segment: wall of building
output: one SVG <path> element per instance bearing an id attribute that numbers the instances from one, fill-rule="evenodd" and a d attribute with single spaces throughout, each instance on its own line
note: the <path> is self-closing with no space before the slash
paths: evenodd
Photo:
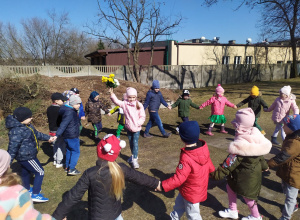
<path id="1" fill-rule="evenodd" d="M 184 43 L 176 43 L 174 40 L 169 42 L 170 65 L 213 65 L 222 64 L 223 56 L 230 56 L 229 64 L 234 64 L 234 56 L 241 56 L 241 64 L 245 64 L 246 56 L 252 56 L 252 64 L 277 64 L 278 61 L 282 61 L 283 63 L 287 63 L 292 60 L 292 52 L 290 47 L 282 46 L 251 45 L 244 45 L 214 44 L 192 43 L 194 44 Z"/>

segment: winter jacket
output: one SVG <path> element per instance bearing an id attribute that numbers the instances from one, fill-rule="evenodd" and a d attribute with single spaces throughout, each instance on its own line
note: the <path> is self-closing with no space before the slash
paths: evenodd
<path id="1" fill-rule="evenodd" d="M 168 105 L 164 99 L 161 92 L 159 90 L 156 94 L 155 90 L 152 89 L 147 92 L 147 93 L 145 101 L 143 106 L 145 110 L 148 106 L 148 111 L 151 112 L 156 112 L 158 111 L 161 104 L 161 103 L 166 107 L 168 107 Z"/>
<path id="2" fill-rule="evenodd" d="M 190 113 L 190 106 L 194 108 L 199 109 L 199 106 L 194 103 L 193 103 L 191 99 L 188 99 L 178 98 L 176 102 L 171 105 L 172 108 L 174 108 L 178 106 L 178 117 L 189 117 Z"/>
<path id="3" fill-rule="evenodd" d="M 13 186 L 1 186 L 0 189 L 0 219 L 4 220 L 24 220 L 28 219 L 33 220 L 56 220 L 47 214 L 42 214 L 36 210 L 34 209 L 33 202 L 32 202 L 30 194 L 23 186 L 19 185 L 15 185 Z"/>
<path id="4" fill-rule="evenodd" d="M 85 106 L 85 111 L 86 115 L 88 118 L 88 122 L 90 122 L 94 124 L 101 122 L 102 119 L 101 114 L 101 109 L 103 109 L 104 110 L 106 114 L 110 112 L 109 111 L 107 107 L 99 100 L 94 102 L 89 98 Z"/>
<path id="5" fill-rule="evenodd" d="M 85 113 L 84 110 L 83 105 L 81 102 L 80 105 L 78 112 L 78 116 L 80 120 L 82 117 L 85 117 Z"/>
<path id="6" fill-rule="evenodd" d="M 68 105 L 62 105 L 60 109 L 59 114 L 62 118 L 62 121 L 56 133 L 56 136 L 61 136 L 65 139 L 71 139 L 78 138 L 79 136 L 79 130 L 80 120 L 77 113 L 76 109 Z"/>
<path id="7" fill-rule="evenodd" d="M 295 95 L 292 94 L 290 98 L 285 100 L 282 100 L 280 97 L 276 98 L 272 105 L 265 111 L 269 112 L 273 111 L 272 118 L 272 120 L 276 123 L 281 122 L 283 118 L 289 114 L 290 109 L 292 109 L 294 113 L 295 114 L 299 114 L 299 109 L 296 103 L 295 99 L 296 99 Z"/>
<path id="8" fill-rule="evenodd" d="M 210 158 L 210 155 L 208 147 L 205 141 L 199 140 L 196 147 L 187 148 L 187 147 L 181 149 L 180 159 L 177 167 L 174 176 L 166 180 L 162 181 L 162 186 L 165 192 L 178 188 L 183 198 L 192 203 L 196 203 L 204 201 L 207 199 L 207 192 L 209 176 L 209 173 L 213 172 L 215 169 Z"/>
<path id="9" fill-rule="evenodd" d="M 211 174 L 211 177 L 216 180 L 220 180 L 227 176 L 227 180 L 228 184 L 233 191 L 237 194 L 252 200 L 257 200 L 260 192 L 262 180 L 262 171 L 268 169 L 268 166 L 263 156 L 269 153 L 271 149 L 272 145 L 270 141 L 264 137 L 258 129 L 254 127 L 249 135 L 236 135 L 234 141 L 230 143 L 228 151 L 230 153 L 224 161 L 218 168 L 215 172 Z"/>
<path id="10" fill-rule="evenodd" d="M 110 113 L 113 114 L 117 111 L 118 111 L 118 113 L 117 122 L 120 124 L 125 125 L 125 118 L 123 109 L 118 106 L 117 106 L 111 110 Z"/>
<path id="11" fill-rule="evenodd" d="M 299 167 L 300 161 L 300 130 L 296 131 L 291 135 L 287 135 L 282 145 L 281 152 L 267 162 L 270 168 L 277 167 L 278 167 L 276 174 L 285 182 L 294 187 L 298 189 L 300 189 L 300 165 Z"/>
<path id="12" fill-rule="evenodd" d="M 110 191 L 112 180 L 110 172 L 106 161 L 104 160 L 98 159 L 95 166 L 88 169 L 83 173 L 81 177 L 73 188 L 63 196 L 63 199 L 53 214 L 53 217 L 59 220 L 63 219 L 75 204 L 79 202 L 83 196 L 88 189 L 88 219 L 93 219 L 114 220 L 120 215 L 122 210 L 121 201 L 112 196 Z M 122 163 L 118 163 L 122 169 L 124 174 L 125 180 L 129 181 L 155 189 L 158 185 L 159 181 L 156 179 L 140 172 L 130 168 Z M 99 171 L 102 166 L 101 172 Z"/>
<path id="13" fill-rule="evenodd" d="M 11 164 L 14 159 L 18 161 L 25 161 L 30 160 L 36 158 L 39 149 L 39 145 L 38 140 L 46 141 L 50 139 L 50 136 L 37 131 L 32 125 L 25 125 L 21 123 L 10 114 L 6 119 L 6 128 L 9 129 L 8 135 L 9 137 L 8 152 L 11 157 Z"/>
<path id="14" fill-rule="evenodd" d="M 234 107 L 234 104 L 233 104 L 227 100 L 227 98 L 223 96 L 222 97 L 218 97 L 214 96 L 212 97 L 201 105 L 200 108 L 201 109 L 209 105 L 211 105 L 211 115 L 223 115 L 224 113 L 224 109 L 225 105 L 226 105 L 230 107 Z"/>
<path id="15" fill-rule="evenodd" d="M 126 100 L 123 101 L 119 100 L 118 99 L 115 94 L 112 94 L 111 96 L 111 100 L 117 105 L 123 109 L 125 117 L 125 128 L 132 132 L 136 132 L 141 130 L 141 126 L 142 126 L 146 118 L 144 109 L 141 103 L 137 101 L 132 103 Z M 137 109 L 136 104 L 136 103 L 139 105 L 140 109 Z"/>
<path id="16" fill-rule="evenodd" d="M 256 118 L 259 118 L 261 113 L 261 107 L 262 105 L 264 109 L 268 109 L 268 107 L 266 103 L 262 98 L 261 96 L 258 96 L 254 98 L 251 96 L 248 97 L 236 105 L 239 108 L 245 104 L 248 103 L 248 107 L 250 107 L 254 112 Z"/>
<path id="17" fill-rule="evenodd" d="M 60 115 L 59 117 L 59 112 L 60 106 L 54 103 L 55 104 L 53 104 L 47 108 L 47 115 L 49 126 L 50 133 L 51 132 L 56 132 L 60 124 L 62 119 Z"/>

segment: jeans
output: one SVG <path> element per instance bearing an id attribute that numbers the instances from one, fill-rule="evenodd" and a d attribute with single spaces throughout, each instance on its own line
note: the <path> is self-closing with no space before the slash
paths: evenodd
<path id="1" fill-rule="evenodd" d="M 286 220 L 292 219 L 291 218 L 292 214 L 293 214 L 296 203 L 297 203 L 298 189 L 291 186 L 287 183 L 282 181 L 282 183 L 283 193 L 284 193 L 286 197 L 284 207 L 282 210 L 282 217 L 279 219 Z"/>
<path id="2" fill-rule="evenodd" d="M 140 134 L 140 131 L 134 132 L 130 132 L 132 131 L 127 130 L 127 135 L 129 140 L 131 152 L 133 156 L 134 159 L 137 159 L 138 155 L 138 142 Z"/>
<path id="3" fill-rule="evenodd" d="M 64 139 L 67 146 L 66 147 L 66 168 L 68 168 L 71 170 L 75 169 L 76 166 L 80 155 L 80 142 L 79 138 L 76 138 L 72 139 Z"/>
<path id="4" fill-rule="evenodd" d="M 18 161 L 18 162 L 21 166 L 22 170 L 21 171 L 21 177 L 23 184 L 24 187 L 28 190 L 30 190 L 30 183 L 31 173 L 33 173 L 35 177 L 34 180 L 32 192 L 34 194 L 39 194 L 41 190 L 41 186 L 43 181 L 44 175 L 44 170 L 39 161 L 37 158 L 36 158 L 26 161 Z"/>
<path id="5" fill-rule="evenodd" d="M 171 219 L 174 220 L 179 220 L 185 211 L 188 220 L 202 220 L 202 218 L 200 214 L 200 210 L 199 203 L 194 203 L 194 204 L 184 199 L 180 193 L 179 193 L 175 201 L 175 206 L 174 204 L 173 210 L 170 214 Z"/>
<path id="6" fill-rule="evenodd" d="M 182 121 L 184 122 L 189 121 L 189 117 L 181 117 Z"/>
<path id="7" fill-rule="evenodd" d="M 145 133 L 148 134 L 150 129 L 155 122 L 157 124 L 159 129 L 162 134 L 163 135 L 167 134 L 166 133 L 163 127 L 163 125 L 159 116 L 158 112 L 149 112 L 149 116 L 150 116 L 149 120 L 146 126 Z"/>

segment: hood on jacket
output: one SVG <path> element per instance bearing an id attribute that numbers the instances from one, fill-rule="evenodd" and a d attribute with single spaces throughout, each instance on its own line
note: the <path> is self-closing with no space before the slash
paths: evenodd
<path id="1" fill-rule="evenodd" d="M 253 127 L 251 132 L 248 134 L 236 135 L 234 141 L 229 144 L 229 148 L 228 149 L 229 153 L 234 154 L 236 154 L 242 156 L 260 156 L 265 155 L 269 153 L 272 147 L 272 145 L 270 141 L 255 127 Z"/>
<path id="2" fill-rule="evenodd" d="M 205 141 L 199 139 L 198 143 L 197 141 L 197 146 L 201 145 L 201 146 L 193 150 L 188 150 L 185 148 L 182 149 L 186 154 L 188 156 L 194 161 L 202 166 L 206 164 L 210 158 L 210 154 L 208 148 L 208 147 Z"/>
<path id="3" fill-rule="evenodd" d="M 24 126 L 24 125 L 11 115 L 9 115 L 6 117 L 6 121 L 5 124 L 7 129 L 11 129 L 15 127 L 17 127 Z"/>

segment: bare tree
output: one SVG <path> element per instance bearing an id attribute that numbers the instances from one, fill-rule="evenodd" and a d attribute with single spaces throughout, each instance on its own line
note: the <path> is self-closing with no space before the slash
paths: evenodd
<path id="1" fill-rule="evenodd" d="M 290 38 L 290 45 L 292 49 L 293 62 L 291 74 L 291 78 L 296 77 L 298 72 L 297 69 L 297 37 L 296 37 L 299 33 L 299 23 L 300 9 L 299 0 L 288 0 L 290 1 L 282 0 L 240 0 L 240 4 L 238 8 L 244 5 L 251 7 L 251 8 L 260 7 L 262 8 L 262 18 L 261 24 L 268 33 L 271 34 L 278 39 Z M 211 6 L 220 0 L 204 0 L 204 5 Z"/>
<path id="2" fill-rule="evenodd" d="M 96 25 L 102 29 L 100 31 L 94 28 L 87 26 L 90 33 L 111 42 L 120 44 L 122 47 L 127 49 L 127 62 L 128 66 L 131 65 L 131 59 L 133 59 L 133 71 L 131 71 L 131 75 L 134 81 L 141 82 L 139 61 L 140 43 L 145 40 L 149 40 L 151 35 L 153 41 L 157 37 L 164 34 L 169 30 L 170 30 L 177 25 L 166 27 L 162 26 L 162 17 L 160 17 L 160 7 L 155 7 L 154 0 L 107 0 L 103 1 L 97 0 L 99 8 L 99 17 L 98 22 Z M 132 42 L 134 45 L 132 49 L 129 47 Z"/>

